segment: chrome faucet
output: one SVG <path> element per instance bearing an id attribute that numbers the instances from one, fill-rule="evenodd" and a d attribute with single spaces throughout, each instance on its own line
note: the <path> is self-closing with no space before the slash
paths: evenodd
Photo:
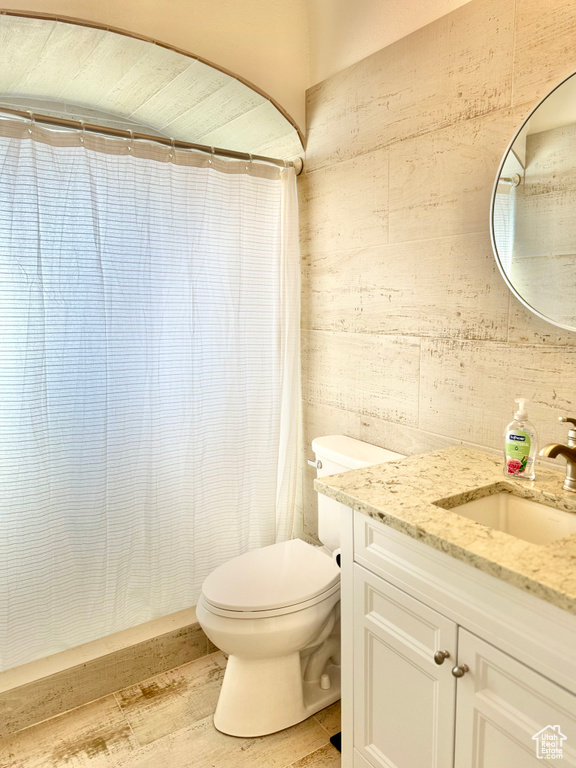
<path id="1" fill-rule="evenodd" d="M 561 422 L 567 422 L 572 425 L 569 430 L 568 435 L 567 445 L 553 443 L 545 446 L 540 450 L 540 455 L 545 457 L 554 458 L 560 455 L 564 456 L 567 462 L 566 469 L 566 475 L 563 487 L 566 491 L 576 492 L 576 419 L 562 416 L 557 419 Z"/>

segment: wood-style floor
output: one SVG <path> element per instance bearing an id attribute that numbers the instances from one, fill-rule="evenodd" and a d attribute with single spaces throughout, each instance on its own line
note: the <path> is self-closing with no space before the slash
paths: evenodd
<path id="1" fill-rule="evenodd" d="M 217 652 L 209 655 L 19 732 L 0 741 L 0 768 L 340 768 L 340 755 L 329 742 L 329 737 L 340 730 L 339 702 L 290 729 L 266 737 L 241 739 L 220 734 L 213 726 L 212 720 L 226 663 L 224 655 Z"/>

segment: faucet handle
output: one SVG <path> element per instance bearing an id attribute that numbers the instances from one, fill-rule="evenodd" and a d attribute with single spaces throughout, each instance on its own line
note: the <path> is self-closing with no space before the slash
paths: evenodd
<path id="1" fill-rule="evenodd" d="M 576 419 L 571 417 L 559 416 L 558 421 L 569 424 L 568 438 L 567 442 L 568 446 L 572 448 L 576 447 Z"/>

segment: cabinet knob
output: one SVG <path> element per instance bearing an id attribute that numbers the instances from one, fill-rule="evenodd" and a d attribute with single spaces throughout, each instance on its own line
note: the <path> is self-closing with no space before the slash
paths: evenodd
<path id="1" fill-rule="evenodd" d="M 451 672 L 455 678 L 459 678 L 463 677 L 466 672 L 470 671 L 468 665 L 462 664 L 463 665 L 458 665 L 452 668 Z"/>
<path id="2" fill-rule="evenodd" d="M 442 665 L 446 659 L 450 657 L 450 653 L 447 651 L 437 651 L 434 655 L 434 662 L 438 665 Z"/>

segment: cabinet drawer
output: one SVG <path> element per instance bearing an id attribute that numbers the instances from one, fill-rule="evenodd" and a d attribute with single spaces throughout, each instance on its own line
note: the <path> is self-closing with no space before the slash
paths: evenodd
<path id="1" fill-rule="evenodd" d="M 563 610 L 429 546 L 359 512 L 354 511 L 354 561 L 382 577 L 392 584 L 479 636 L 576 694 L 576 616 Z"/>
<path id="2" fill-rule="evenodd" d="M 397 580 L 403 576 L 403 563 L 409 561 L 411 540 L 407 537 L 392 530 L 382 523 L 357 511 L 354 511 L 354 560 L 370 570 L 387 579 L 391 577 Z"/>

